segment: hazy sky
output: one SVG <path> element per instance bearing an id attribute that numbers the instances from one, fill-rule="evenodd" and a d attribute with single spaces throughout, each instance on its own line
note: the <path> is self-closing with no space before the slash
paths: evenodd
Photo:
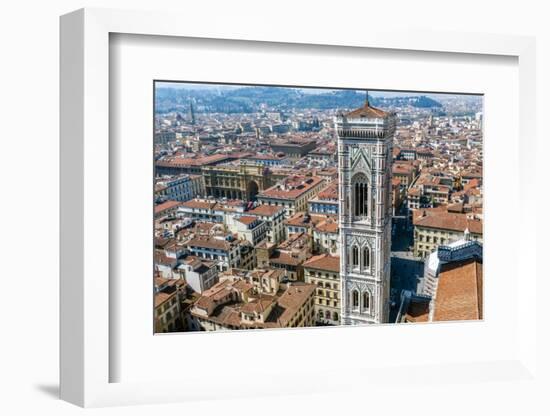
<path id="1" fill-rule="evenodd" d="M 213 84 L 194 83 L 174 82 L 156 82 L 156 88 L 172 88 L 198 90 L 202 89 L 209 90 L 226 90 L 247 87 L 247 85 L 235 85 Z M 413 92 L 382 91 L 377 91 L 369 90 L 369 94 L 373 96 L 383 96 L 387 97 L 392 96 L 408 96 L 423 95 L 435 97 L 455 96 L 460 94 L 431 93 Z M 324 88 L 296 88 L 306 93 L 310 93 L 314 94 L 327 92 L 336 90 L 332 89 Z"/>

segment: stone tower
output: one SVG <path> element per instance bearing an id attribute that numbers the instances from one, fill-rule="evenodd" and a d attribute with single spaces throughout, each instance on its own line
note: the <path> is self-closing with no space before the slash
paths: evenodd
<path id="1" fill-rule="evenodd" d="M 353 324 L 380 323 L 388 322 L 389 307 L 392 199 L 391 197 L 392 149 L 396 118 L 394 114 L 369 106 L 368 94 L 364 106 L 346 114 L 338 114 L 335 119 L 335 126 L 338 138 L 339 188 L 339 208 L 341 260 L 340 267 L 342 302 L 342 324 Z"/>

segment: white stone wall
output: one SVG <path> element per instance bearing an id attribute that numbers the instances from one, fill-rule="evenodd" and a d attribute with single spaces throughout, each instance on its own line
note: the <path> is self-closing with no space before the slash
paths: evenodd
<path id="1" fill-rule="evenodd" d="M 380 128 L 364 134 L 346 135 L 349 130 L 363 131 L 374 128 L 362 122 L 354 124 L 353 120 L 337 119 L 339 166 L 339 200 L 341 275 L 342 285 L 342 323 L 347 324 L 381 323 L 388 321 L 389 309 L 390 262 L 391 236 L 391 163 L 393 132 L 393 122 L 384 128 L 384 134 L 380 134 Z M 367 215 L 359 217 L 353 214 L 354 202 L 352 195 L 352 180 L 357 173 L 366 176 L 368 184 L 368 204 Z M 366 247 L 370 252 L 368 266 L 363 263 L 363 251 Z M 354 246 L 358 248 L 357 266 L 354 266 L 354 256 L 352 251 Z"/>

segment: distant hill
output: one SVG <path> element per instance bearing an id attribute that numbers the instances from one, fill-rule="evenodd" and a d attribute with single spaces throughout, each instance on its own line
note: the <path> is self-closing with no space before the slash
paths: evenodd
<path id="1" fill-rule="evenodd" d="M 198 90 L 179 89 L 162 87 L 157 89 L 155 98 L 156 112 L 161 113 L 173 111 L 181 111 L 188 107 L 190 100 L 194 101 L 197 112 L 249 113 L 258 111 L 262 104 L 267 105 L 274 110 L 305 109 L 309 108 L 318 109 L 346 109 L 359 107 L 364 104 L 365 93 L 361 91 L 347 90 L 329 91 L 317 94 L 305 93 L 299 89 L 279 87 L 250 87 L 227 90 L 204 89 Z M 442 104 L 435 100 L 425 96 L 395 97 L 371 97 L 368 98 L 373 106 L 386 107 L 396 107 L 411 106 L 421 108 L 435 108 L 442 107 Z"/>

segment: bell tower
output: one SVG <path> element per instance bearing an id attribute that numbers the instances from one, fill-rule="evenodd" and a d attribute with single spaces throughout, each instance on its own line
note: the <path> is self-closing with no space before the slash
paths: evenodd
<path id="1" fill-rule="evenodd" d="M 368 92 L 364 106 L 346 114 L 340 113 L 334 118 L 338 141 L 339 187 L 340 260 L 342 324 L 388 323 L 389 307 L 392 203 L 391 198 L 392 151 L 396 119 L 395 113 L 386 112 L 369 105 Z"/>

